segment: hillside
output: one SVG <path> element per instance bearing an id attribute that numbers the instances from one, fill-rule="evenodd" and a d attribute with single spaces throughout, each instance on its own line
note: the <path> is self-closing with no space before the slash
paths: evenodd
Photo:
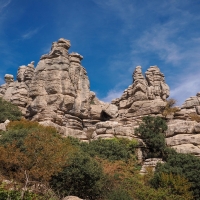
<path id="1" fill-rule="evenodd" d="M 86 70 L 81 64 L 83 57 L 77 53 L 67 53 L 71 45 L 69 40 L 61 38 L 57 42 L 53 42 L 50 53 L 42 56 L 36 68 L 33 61 L 26 66 L 20 66 L 17 73 L 17 80 L 14 80 L 14 75 L 5 74 L 5 84 L 0 86 L 1 105 L 6 105 L 6 101 L 12 103 L 6 107 L 16 111 L 7 117 L 11 121 L 20 119 L 22 114 L 24 120 L 18 122 L 2 123 L 1 146 L 2 155 L 1 160 L 3 164 L 0 169 L 4 178 L 12 179 L 24 185 L 23 177 L 28 170 L 30 178 L 37 182 L 56 188 L 53 192 L 58 192 L 62 184 L 62 178 L 65 177 L 65 183 L 69 188 L 70 181 L 67 176 L 80 178 L 72 184 L 72 194 L 88 199 L 110 199 L 122 195 L 121 199 L 165 199 L 198 199 L 200 192 L 196 191 L 199 180 L 194 179 L 186 173 L 192 167 L 182 164 L 183 171 L 175 173 L 176 168 L 173 164 L 174 157 L 182 157 L 187 163 L 191 161 L 196 167 L 192 172 L 196 173 L 199 167 L 200 147 L 200 94 L 190 98 L 180 107 L 174 107 L 175 100 L 169 99 L 170 91 L 169 87 L 165 81 L 165 76 L 157 66 L 151 66 L 143 75 L 141 66 L 137 66 L 133 73 L 133 83 L 123 93 L 120 98 L 114 100 L 110 103 L 101 102 L 90 89 L 90 85 Z M 33 151 L 38 151 L 29 147 L 38 145 L 37 134 L 44 143 L 40 144 L 46 155 L 39 151 L 40 160 L 46 159 L 52 162 L 40 165 L 30 158 L 34 157 Z M 161 160 L 165 161 L 164 167 L 159 166 L 154 176 L 150 172 Z M 87 179 L 80 177 L 83 170 L 92 182 L 79 185 Z M 147 135 L 142 136 L 142 124 L 146 134 L 151 132 L 150 143 Z M 23 162 L 19 159 L 14 163 L 10 162 L 11 157 L 14 161 L 18 152 Z M 83 169 L 79 173 L 69 166 L 79 169 L 82 163 Z M 62 192 L 63 197 L 71 194 L 66 187 L 66 192 Z M 3 114 L 1 122 L 5 121 L 7 115 Z M 7 155 L 6 152 L 12 152 L 14 157 Z M 149 122 L 154 129 L 148 129 Z M 2 114 L 6 109 L 1 106 Z M 133 187 L 139 187 L 132 193 Z M 146 174 L 142 179 L 140 173 Z M 175 151 L 166 148 L 171 146 Z M 177 180 L 177 188 L 173 185 Z M 54 168 L 55 163 L 61 164 Z M 32 169 L 31 164 L 37 168 Z M 189 191 L 194 192 L 193 197 Z M 177 166 L 182 165 L 177 161 Z M 16 110 L 18 106 L 21 112 Z M 14 114 L 17 118 L 11 118 Z M 79 139 L 71 139 L 67 136 Z M 55 156 L 49 152 L 55 152 Z M 105 195 L 101 194 L 105 189 Z M 172 164 L 167 167 L 168 162 Z M 46 168 L 49 167 L 49 174 Z M 12 109 L 12 105 L 17 106 Z M 20 138 L 20 143 L 16 143 Z M 100 139 L 110 139 L 105 141 Z M 109 176 L 106 180 L 104 176 Z M 44 176 L 45 172 L 49 175 Z M 166 185 L 162 185 L 165 181 Z M 90 187 L 86 187 L 89 183 Z M 47 135 L 40 135 L 42 133 Z"/>

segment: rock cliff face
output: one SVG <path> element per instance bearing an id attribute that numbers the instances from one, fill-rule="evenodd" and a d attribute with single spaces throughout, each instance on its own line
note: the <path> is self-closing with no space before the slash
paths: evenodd
<path id="1" fill-rule="evenodd" d="M 123 117 L 129 118 L 137 116 L 152 114 L 157 114 L 161 113 L 161 109 L 166 105 L 166 98 L 169 97 L 169 86 L 165 83 L 164 76 L 160 71 L 158 67 L 156 66 L 151 66 L 146 72 L 144 77 L 142 73 L 141 66 L 137 66 L 133 74 L 133 84 L 128 87 L 123 93 L 121 97 L 121 98 L 113 100 L 112 103 L 118 106 L 119 110 L 119 114 L 121 118 L 125 118 Z"/>
<path id="2" fill-rule="evenodd" d="M 83 128 L 86 132 L 92 127 L 94 130 L 94 124 L 101 121 L 115 117 L 118 115 L 118 108 L 114 105 L 105 103 L 98 100 L 93 92 L 90 91 L 90 86 L 86 70 L 81 65 L 81 61 L 83 58 L 79 53 L 73 53 L 69 54 L 68 51 L 70 47 L 70 41 L 62 38 L 53 43 L 50 53 L 41 57 L 38 65 L 34 69 L 34 62 L 32 62 L 26 66 L 20 66 L 17 73 L 17 81 L 14 81 L 13 75 L 5 74 L 5 84 L 0 87 L 0 96 L 16 105 L 20 107 L 25 117 L 31 120 L 35 120 L 40 122 L 49 121 L 54 122 L 54 123 L 67 128 L 69 133 L 73 132 L 73 130 L 77 130 L 76 134 L 80 135 L 84 135 Z"/>
<path id="3" fill-rule="evenodd" d="M 38 121 L 44 125 L 55 126 L 61 134 L 73 136 L 79 138 L 84 141 L 88 141 L 90 139 L 119 137 L 136 138 L 142 143 L 142 141 L 135 136 L 134 131 L 141 121 L 141 118 L 146 115 L 155 115 L 162 116 L 162 111 L 166 104 L 166 100 L 169 96 L 169 86 L 165 83 L 165 79 L 158 66 L 151 66 L 143 76 L 141 66 L 137 66 L 133 74 L 133 83 L 125 90 L 120 98 L 113 100 L 110 104 L 102 102 L 96 97 L 94 92 L 90 91 L 90 86 L 86 70 L 81 64 L 82 56 L 77 53 L 69 53 L 70 41 L 62 38 L 52 44 L 50 53 L 41 57 L 39 62 L 35 68 L 33 62 L 25 66 L 20 66 L 17 73 L 17 79 L 15 82 L 13 75 L 5 74 L 5 84 L 0 86 L 0 96 L 16 105 L 20 107 L 24 116 L 28 119 Z M 191 97 L 185 101 L 183 105 L 168 121 L 168 130 L 166 134 L 166 143 L 173 148 L 180 152 L 189 153 L 200 156 L 200 122 L 192 121 L 191 114 L 200 118 L 200 92 L 195 97 Z"/>

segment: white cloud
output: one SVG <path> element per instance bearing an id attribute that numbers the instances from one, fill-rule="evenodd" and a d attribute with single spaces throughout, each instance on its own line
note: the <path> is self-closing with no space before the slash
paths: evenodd
<path id="1" fill-rule="evenodd" d="M 183 56 L 180 52 L 180 46 L 176 43 L 177 41 L 173 39 L 170 38 L 174 37 L 177 34 L 178 30 L 169 23 L 170 24 L 164 25 L 157 25 L 153 26 L 150 30 L 144 32 L 137 41 L 133 41 L 132 46 L 133 51 L 132 54 L 144 52 L 155 53 L 159 58 L 167 63 L 171 63 L 176 64 L 183 58 Z M 139 50 L 135 51 L 135 46 L 139 47 L 137 49 Z"/>
<path id="2" fill-rule="evenodd" d="M 37 34 L 40 29 L 41 28 L 37 28 L 32 30 L 31 30 L 22 35 L 23 40 L 24 39 L 28 39 L 32 38 L 35 34 Z"/>
<path id="3" fill-rule="evenodd" d="M 192 96 L 195 96 L 197 92 L 200 92 L 200 71 L 192 74 L 187 75 L 185 74 L 184 78 L 182 77 L 178 82 L 175 87 L 171 90 L 170 95 L 170 97 L 175 99 L 179 102 L 176 102 L 180 105 L 183 104 L 184 101 L 188 98 Z"/>
<path id="4" fill-rule="evenodd" d="M 107 96 L 101 99 L 102 101 L 106 102 L 110 102 L 114 99 L 121 97 L 121 96 L 123 92 L 122 90 L 112 89 L 114 90 L 110 90 L 107 94 Z"/>

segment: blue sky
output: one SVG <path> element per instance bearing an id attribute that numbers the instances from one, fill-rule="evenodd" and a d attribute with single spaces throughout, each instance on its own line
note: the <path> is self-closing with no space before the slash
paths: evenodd
<path id="1" fill-rule="evenodd" d="M 27 0 L 0 0 L 0 84 L 4 83 L 4 74 L 9 73 L 15 75 L 19 66 L 26 65 L 32 61 L 37 64 L 41 55 L 49 52 L 52 42 L 57 40 L 62 37 L 71 41 L 71 45 L 70 52 L 79 52 L 84 58 L 81 64 L 86 68 L 89 77 L 91 90 L 95 92 L 100 99 L 105 101 L 109 101 L 114 98 L 121 96 L 123 90 L 127 88 L 132 82 L 132 74 L 134 69 L 137 65 L 141 65 L 144 73 L 150 66 L 157 65 L 165 75 L 166 79 L 166 83 L 170 86 L 171 97 L 178 100 L 178 104 L 182 104 L 185 99 L 191 96 L 195 96 L 200 90 L 200 0 L 133 0 Z"/>

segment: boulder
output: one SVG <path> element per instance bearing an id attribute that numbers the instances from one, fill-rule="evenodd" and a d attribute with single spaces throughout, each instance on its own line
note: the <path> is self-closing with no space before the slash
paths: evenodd
<path id="1" fill-rule="evenodd" d="M 68 196 L 62 199 L 65 200 L 84 200 L 80 198 L 75 196 Z"/>
<path id="2" fill-rule="evenodd" d="M 147 174 L 149 171 L 155 171 L 155 168 L 158 163 L 164 163 L 161 158 L 151 158 L 147 159 L 143 162 L 142 167 L 140 171 L 140 174 L 143 175 Z"/>
<path id="3" fill-rule="evenodd" d="M 0 131 L 6 131 L 6 125 L 4 123 L 0 123 Z"/>
<path id="4" fill-rule="evenodd" d="M 183 144 L 187 144 L 200 145 L 200 134 L 179 134 L 177 135 L 176 135 L 172 137 L 166 138 L 166 144 L 169 146 L 174 146 Z"/>
<path id="5" fill-rule="evenodd" d="M 178 134 L 193 134 L 195 131 L 195 127 L 199 124 L 195 121 L 191 121 L 181 120 L 170 120 L 168 123 L 168 128 L 165 134 L 166 134 L 166 137 L 170 137 Z M 197 131 L 197 128 L 196 129 Z"/>
<path id="6" fill-rule="evenodd" d="M 172 148 L 176 150 L 178 153 L 189 154 L 196 155 L 194 156 L 200 157 L 200 150 L 199 146 L 196 146 L 192 144 L 182 144 L 180 145 L 172 146 Z"/>

